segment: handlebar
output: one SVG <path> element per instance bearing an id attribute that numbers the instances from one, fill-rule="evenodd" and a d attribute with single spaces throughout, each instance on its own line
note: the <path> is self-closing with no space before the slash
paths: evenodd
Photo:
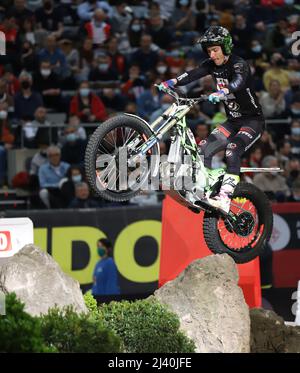
<path id="1" fill-rule="evenodd" d="M 192 103 L 199 102 L 207 101 L 209 96 L 210 95 L 201 95 L 200 97 L 192 98 L 180 97 L 178 93 L 173 89 L 172 89 L 169 87 L 165 87 L 161 90 L 176 99 L 176 101 L 183 101 L 187 102 L 187 101 Z M 233 94 L 229 94 L 220 99 L 220 101 L 226 101 L 232 99 L 236 98 L 235 97 Z M 159 86 L 158 84 L 154 84 L 155 88 L 159 88 Z"/>

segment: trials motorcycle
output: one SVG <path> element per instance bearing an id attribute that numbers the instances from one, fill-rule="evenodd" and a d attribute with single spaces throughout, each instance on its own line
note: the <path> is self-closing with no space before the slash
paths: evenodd
<path id="1" fill-rule="evenodd" d="M 174 101 L 152 124 L 135 115 L 126 113 L 115 116 L 100 124 L 88 140 L 85 156 L 85 169 L 88 182 L 94 193 L 107 200 L 116 202 L 127 201 L 145 189 L 145 185 L 149 186 L 149 178 L 156 181 L 156 185 L 169 196 L 195 213 L 204 212 L 202 229 L 207 246 L 214 253 L 227 253 L 238 263 L 248 262 L 260 255 L 271 235 L 273 226 L 273 216 L 271 206 L 267 197 L 261 190 L 251 183 L 241 182 L 237 185 L 231 198 L 231 206 L 228 214 L 211 206 L 206 202 L 207 198 L 218 194 L 221 186 L 223 177 L 226 172 L 226 168 L 221 168 L 210 171 L 206 169 L 193 134 L 187 125 L 185 116 L 193 106 L 208 99 L 207 94 L 196 98 L 187 98 L 174 89 L 164 87 L 164 92 L 173 97 Z M 168 155 L 160 156 L 159 142 L 167 133 L 170 137 L 171 143 Z M 281 172 L 279 168 L 261 168 L 243 167 L 240 172 Z M 223 99 L 228 100 L 233 99 L 228 95 Z"/>

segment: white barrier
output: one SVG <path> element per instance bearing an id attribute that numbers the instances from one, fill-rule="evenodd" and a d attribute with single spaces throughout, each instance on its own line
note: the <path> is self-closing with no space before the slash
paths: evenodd
<path id="1" fill-rule="evenodd" d="M 33 227 L 33 222 L 28 218 L 4 218 L 0 220 L 0 259 L 10 257 L 12 256 L 22 249 L 25 245 L 29 244 L 33 244 L 34 240 Z"/>

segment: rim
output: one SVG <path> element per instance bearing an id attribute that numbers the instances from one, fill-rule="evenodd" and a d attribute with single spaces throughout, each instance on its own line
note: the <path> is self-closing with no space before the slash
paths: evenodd
<path id="1" fill-rule="evenodd" d="M 224 219 L 220 217 L 217 223 L 220 238 L 223 244 L 229 249 L 233 251 L 240 251 L 246 248 L 254 247 L 262 235 L 263 231 L 264 225 L 260 223 L 258 211 L 252 201 L 245 197 L 237 197 L 232 200 L 230 209 L 231 217 Z"/>
<path id="2" fill-rule="evenodd" d="M 148 140 L 148 137 L 143 133 L 128 126 L 121 126 L 113 129 L 107 132 L 99 142 L 96 154 L 95 164 L 96 182 L 97 188 L 101 190 L 106 190 L 117 194 L 129 192 L 139 189 L 148 177 L 150 170 L 148 167 L 149 162 L 150 150 L 147 154 L 146 158 L 141 162 L 137 162 L 129 167 L 128 161 L 137 149 Z"/>

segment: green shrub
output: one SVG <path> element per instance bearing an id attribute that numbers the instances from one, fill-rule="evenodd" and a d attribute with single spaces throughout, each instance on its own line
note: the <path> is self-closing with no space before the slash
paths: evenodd
<path id="1" fill-rule="evenodd" d="M 120 352 L 121 341 L 119 337 L 105 327 L 101 322 L 86 314 L 82 314 L 78 315 L 71 307 L 66 307 L 62 310 L 56 308 L 50 309 L 47 315 L 42 316 L 42 332 L 45 342 L 50 346 L 54 346 L 60 352 L 109 352 L 113 353 Z"/>
<path id="2" fill-rule="evenodd" d="M 179 330 L 180 323 L 178 317 L 157 301 L 153 299 L 149 300 L 140 300 L 132 302 L 125 301 L 119 302 L 112 302 L 108 304 L 101 305 L 99 308 L 99 318 L 121 338 L 126 352 L 137 353 L 187 353 L 195 351 L 195 344 Z"/>
<path id="3" fill-rule="evenodd" d="M 98 313 L 98 308 L 96 299 L 93 296 L 91 290 L 88 290 L 84 295 L 84 299 L 86 307 L 87 307 L 90 314 L 96 317 L 97 317 Z"/>
<path id="4" fill-rule="evenodd" d="M 11 293 L 6 296 L 6 315 L 0 316 L 0 352 L 56 352 L 55 348 L 47 348 L 42 337 L 41 330 L 41 324 L 39 318 L 30 315 L 24 311 L 24 304 L 17 298 L 15 293 Z"/>

